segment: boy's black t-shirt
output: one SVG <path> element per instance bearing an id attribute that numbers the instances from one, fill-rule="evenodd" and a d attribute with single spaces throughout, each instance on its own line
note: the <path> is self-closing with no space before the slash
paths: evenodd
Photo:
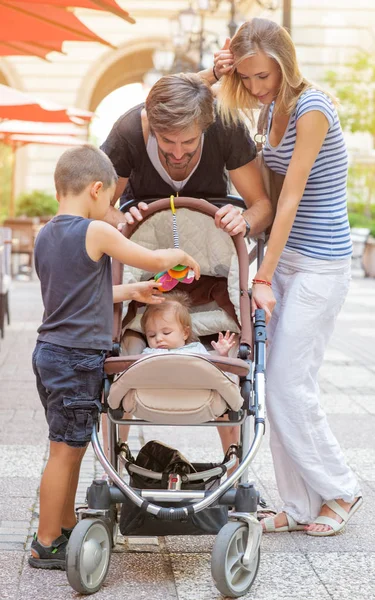
<path id="1" fill-rule="evenodd" d="M 204 198 L 224 198 L 229 192 L 229 183 L 227 171 L 233 170 L 241 167 L 254 159 L 256 155 L 256 147 L 246 127 L 241 124 L 237 125 L 225 126 L 217 114 L 216 119 L 205 133 L 204 142 L 200 162 L 197 168 L 179 193 L 182 196 Z M 152 164 L 148 156 L 143 136 L 141 120 L 141 113 L 144 103 L 133 108 L 119 118 L 101 148 L 110 158 L 119 177 L 128 178 L 128 184 L 121 198 L 121 205 L 126 201 L 132 199 L 138 200 L 168 197 L 175 192 L 171 186 L 163 180 Z"/>
<path id="2" fill-rule="evenodd" d="M 97 263 L 89 257 L 86 250 L 86 233 L 91 220 L 82 217 L 69 215 L 57 215 L 41 229 L 37 237 L 35 245 L 35 267 L 40 280 L 44 309 L 43 321 L 38 330 L 38 341 L 44 341 L 66 347 L 83 349 L 110 350 L 112 346 L 113 300 L 111 266 L 110 256 L 104 255 Z"/>

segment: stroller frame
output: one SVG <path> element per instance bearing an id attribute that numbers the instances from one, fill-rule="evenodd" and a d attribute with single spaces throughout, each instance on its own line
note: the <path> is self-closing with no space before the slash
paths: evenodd
<path id="1" fill-rule="evenodd" d="M 239 359 L 229 359 L 224 370 L 239 373 L 243 407 L 238 412 L 228 411 L 228 421 L 207 421 L 193 426 L 224 427 L 240 425 L 240 453 L 235 445 L 229 449 L 226 462 L 206 470 L 184 476 L 187 482 L 223 475 L 226 470 L 234 465 L 237 457 L 241 460 L 235 471 L 214 490 L 164 489 L 134 489 L 118 475 L 119 460 L 126 465 L 130 474 L 135 473 L 160 481 L 162 474 L 131 464 L 119 444 L 117 425 L 135 425 L 150 426 L 156 423 L 138 419 L 127 420 L 118 418 L 117 410 L 109 407 L 107 401 L 114 376 L 140 357 L 118 356 L 121 332 L 122 304 L 115 306 L 114 331 L 114 347 L 111 358 L 106 359 L 103 395 L 103 412 L 107 412 L 109 459 L 105 456 L 98 437 L 99 419 L 94 427 L 91 440 L 94 451 L 110 480 L 94 480 L 87 492 L 87 506 L 77 510 L 78 522 L 72 533 L 67 550 L 66 570 L 69 583 L 79 593 L 90 594 L 99 590 L 107 574 L 112 546 L 116 544 L 117 526 L 117 505 L 128 499 L 143 512 L 165 521 L 181 521 L 215 505 L 227 506 L 235 509 L 228 513 L 228 523 L 218 532 L 212 555 L 212 573 L 216 586 L 222 594 L 237 598 L 248 592 L 255 579 L 259 565 L 262 528 L 257 518 L 257 507 L 260 499 L 253 483 L 248 483 L 248 472 L 250 464 L 259 449 L 265 430 L 265 391 L 266 339 L 265 314 L 263 310 L 255 310 L 254 333 L 249 329 L 240 340 Z M 175 198 L 175 206 L 199 211 L 214 217 L 217 207 L 229 202 L 244 209 L 243 199 L 231 198 L 206 201 L 189 198 Z M 240 275 L 240 289 L 241 317 L 244 310 L 250 310 L 249 292 Z M 258 267 L 263 257 L 265 236 L 257 237 L 257 247 L 249 256 L 257 259 Z M 169 198 L 152 202 L 146 219 L 158 210 L 168 210 Z M 113 284 L 122 282 L 122 265 L 113 260 Z M 232 237 L 238 254 L 247 250 L 242 235 Z M 124 236 L 130 237 L 139 224 L 125 227 Z M 250 416 L 254 418 L 254 434 L 252 440 Z M 160 506 L 159 502 L 172 502 L 178 506 Z M 204 359 L 214 363 L 219 359 L 204 355 Z M 172 426 L 158 422 L 158 426 Z M 233 487 L 239 481 L 238 488 Z"/>

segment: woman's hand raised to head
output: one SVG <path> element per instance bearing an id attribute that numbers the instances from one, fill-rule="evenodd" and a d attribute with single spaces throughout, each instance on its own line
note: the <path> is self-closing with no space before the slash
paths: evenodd
<path id="1" fill-rule="evenodd" d="M 226 37 L 226 41 L 221 49 L 214 53 L 214 72 L 219 80 L 222 75 L 228 74 L 232 70 L 234 62 L 234 57 L 232 53 L 229 48 L 231 39 Z"/>

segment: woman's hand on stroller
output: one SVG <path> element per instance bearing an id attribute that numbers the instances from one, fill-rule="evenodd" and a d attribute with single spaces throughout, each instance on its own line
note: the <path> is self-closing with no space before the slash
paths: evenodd
<path id="1" fill-rule="evenodd" d="M 144 202 L 140 202 L 137 206 L 132 206 L 128 212 L 124 213 L 124 218 L 126 219 L 126 223 L 132 225 L 135 221 L 139 222 L 143 220 L 142 212 L 148 211 L 148 205 Z M 124 227 L 125 223 L 119 223 L 118 228 L 121 232 Z"/>
<path id="2" fill-rule="evenodd" d="M 266 320 L 266 324 L 268 323 L 271 317 L 274 308 L 276 304 L 276 300 L 271 287 L 269 285 L 259 284 L 254 283 L 252 287 L 251 307 L 252 309 L 252 317 L 255 317 L 255 309 L 263 309 L 265 312 Z"/>
<path id="3" fill-rule="evenodd" d="M 232 236 L 239 234 L 245 235 L 246 231 L 246 222 L 242 215 L 241 209 L 238 208 L 230 204 L 227 204 L 219 209 L 215 214 L 215 223 L 216 227 L 223 229 L 227 233 Z"/>
<path id="4" fill-rule="evenodd" d="M 218 340 L 216 342 L 212 340 L 211 344 L 215 351 L 221 356 L 228 357 L 230 349 L 234 347 L 236 343 L 235 338 L 235 334 L 228 331 L 223 336 L 222 332 L 219 332 Z"/>

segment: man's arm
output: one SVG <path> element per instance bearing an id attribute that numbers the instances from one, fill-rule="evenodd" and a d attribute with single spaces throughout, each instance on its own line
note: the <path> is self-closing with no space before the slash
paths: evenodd
<path id="1" fill-rule="evenodd" d="M 251 230 L 251 235 L 256 235 L 264 231 L 272 223 L 273 215 L 273 210 L 271 202 L 266 193 L 263 182 L 261 173 L 257 165 L 255 159 L 239 168 L 229 171 L 229 175 L 232 182 L 239 194 L 243 199 L 247 207 L 246 211 L 242 213 L 244 218 L 250 224 Z"/>
<path id="2" fill-rule="evenodd" d="M 111 204 L 103 220 L 116 228 L 120 223 L 125 223 L 127 222 L 124 214 L 118 209 L 114 206 L 119 198 L 120 198 L 128 182 L 128 178 L 119 177 Z"/>

